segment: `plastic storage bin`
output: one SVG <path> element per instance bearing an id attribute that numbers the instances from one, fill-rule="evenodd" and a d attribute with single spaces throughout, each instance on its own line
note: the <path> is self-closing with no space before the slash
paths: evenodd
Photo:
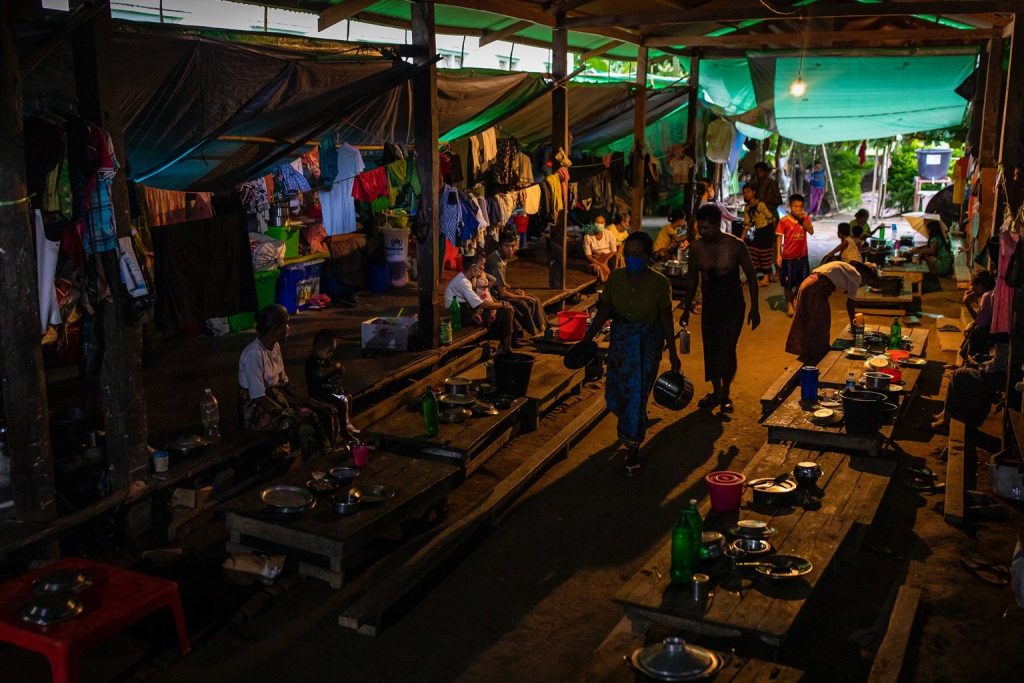
<path id="1" fill-rule="evenodd" d="M 257 310 L 260 311 L 265 307 L 275 302 L 275 297 L 277 282 L 280 276 L 280 272 L 277 268 L 267 271 L 258 271 L 254 272 L 257 298 Z"/>
<path id="2" fill-rule="evenodd" d="M 284 266 L 280 269 L 280 276 L 277 282 L 276 297 L 276 302 L 286 308 L 291 315 L 298 312 L 300 304 L 305 302 L 301 297 L 301 289 L 306 278 L 306 269 L 304 264 L 292 264 Z"/>
<path id="3" fill-rule="evenodd" d="M 266 231 L 266 235 L 273 238 L 285 242 L 285 258 L 293 258 L 298 256 L 299 250 L 299 245 L 300 229 L 296 228 L 278 227 L 268 227 Z"/>
<path id="4" fill-rule="evenodd" d="M 923 149 L 916 151 L 918 168 L 918 175 L 925 180 L 937 180 L 947 178 L 949 174 L 949 167 L 951 156 L 951 149 Z"/>

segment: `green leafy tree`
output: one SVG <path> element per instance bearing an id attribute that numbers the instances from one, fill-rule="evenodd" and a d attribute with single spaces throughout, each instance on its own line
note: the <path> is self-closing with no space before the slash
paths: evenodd
<path id="1" fill-rule="evenodd" d="M 885 203 L 887 207 L 894 208 L 904 211 L 911 210 L 914 198 L 914 185 L 918 170 L 917 164 L 916 145 L 910 144 L 901 144 L 891 156 L 891 162 L 888 174 L 888 189 Z"/>
<path id="2" fill-rule="evenodd" d="M 828 151 L 836 197 L 841 211 L 855 210 L 861 206 L 862 202 L 861 184 L 866 167 L 861 166 L 856 152 L 844 146 L 837 145 Z"/>

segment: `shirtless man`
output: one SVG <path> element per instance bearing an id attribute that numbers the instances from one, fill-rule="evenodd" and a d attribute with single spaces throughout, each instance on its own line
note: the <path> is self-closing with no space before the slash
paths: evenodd
<path id="1" fill-rule="evenodd" d="M 708 411 L 718 405 L 722 412 L 730 412 L 734 409 L 728 392 L 737 370 L 736 349 L 744 321 L 745 306 L 740 278 L 740 270 L 745 274 L 750 300 L 750 308 L 747 320 L 754 331 L 760 324 L 757 280 L 749 252 L 743 240 L 721 231 L 721 213 L 717 206 L 710 204 L 699 208 L 695 214 L 701 237 L 690 245 L 687 291 L 681 322 L 688 323 L 690 299 L 694 296 L 699 278 L 703 298 L 702 315 L 702 334 L 706 380 L 712 383 L 713 390 L 697 404 Z"/>

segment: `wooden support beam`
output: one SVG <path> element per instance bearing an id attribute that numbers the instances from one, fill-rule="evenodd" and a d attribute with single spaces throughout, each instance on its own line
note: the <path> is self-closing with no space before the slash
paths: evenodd
<path id="1" fill-rule="evenodd" d="M 112 286 L 113 301 L 98 306 L 104 346 L 100 382 L 106 434 L 106 450 L 111 469 L 112 484 L 116 489 L 127 488 L 132 483 L 148 478 L 149 462 L 147 414 L 141 374 L 142 339 L 141 325 L 125 316 L 127 294 L 122 287 Z M 75 31 L 72 40 L 76 87 L 81 115 L 107 131 L 112 139 L 115 155 L 123 169 L 127 161 L 124 150 L 116 56 L 113 50 L 113 27 L 109 6 L 91 15 L 91 20 Z M 111 197 L 118 238 L 131 236 L 131 227 L 126 173 L 122 169 L 113 179 Z M 108 283 L 117 284 L 120 279 L 116 250 L 98 254 Z M 148 518 L 130 523 L 137 531 L 148 524 Z M 183 398 L 185 405 L 196 406 L 200 397 Z"/>
<path id="2" fill-rule="evenodd" d="M 851 17 L 907 16 L 917 14 L 946 14 L 952 8 L 958 13 L 968 14 L 1020 12 L 1022 8 L 1020 0 L 962 0 L 952 5 L 946 1 L 889 0 L 883 3 L 822 2 L 802 8 L 799 15 L 781 14 L 764 3 L 714 3 L 707 9 L 683 9 L 664 12 L 628 12 L 620 14 L 599 14 L 559 18 L 556 25 L 561 28 L 579 30 L 600 27 L 633 27 L 675 25 L 702 23 L 722 23 L 751 20 L 774 21 L 791 21 L 795 19 Z"/>
<path id="3" fill-rule="evenodd" d="M 990 40 L 986 53 L 984 79 L 984 91 L 982 103 L 982 126 L 978 154 L 981 176 L 979 207 L 979 231 L 975 244 L 984 246 L 993 233 L 996 220 L 995 211 L 997 196 L 995 185 L 998 145 L 998 137 L 1000 130 L 999 121 L 1003 108 L 1002 104 L 1003 76 L 1003 39 L 998 37 Z"/>
<path id="4" fill-rule="evenodd" d="M 543 4 L 544 9 L 554 14 L 565 13 L 575 10 L 585 5 L 595 2 L 595 0 L 551 0 Z"/>
<path id="5" fill-rule="evenodd" d="M 414 136 L 417 170 L 421 182 L 422 190 L 416 221 L 419 231 L 417 242 L 417 279 L 419 294 L 419 318 L 418 331 L 421 344 L 424 348 L 433 348 L 439 345 L 440 302 L 438 296 L 438 285 L 440 278 L 440 259 L 442 247 L 438 221 L 440 184 L 438 142 L 439 131 L 437 97 L 437 76 L 436 61 L 420 71 L 412 78 L 414 121 Z M 416 0 L 410 4 L 413 43 L 430 59 L 436 52 L 434 0 Z"/>
<path id="6" fill-rule="evenodd" d="M 7 452 L 10 458 L 12 491 L 17 519 L 23 522 L 48 522 L 56 517 L 53 462 L 50 444 L 46 386 L 43 369 L 33 224 L 25 176 L 25 154 L 23 129 L 22 86 L 15 42 L 15 3 L 0 3 L 0 129 L 5 131 L 5 144 L 0 147 L 0 331 L 0 371 Z"/>
<path id="7" fill-rule="evenodd" d="M 510 38 L 519 32 L 533 26 L 533 23 L 528 21 L 516 21 L 500 29 L 485 32 L 479 41 L 479 46 L 482 47 L 492 43 Z"/>
<path id="8" fill-rule="evenodd" d="M 612 40 L 588 51 L 579 54 L 578 58 L 581 62 L 603 55 L 621 45 L 624 44 L 624 41 L 618 40 Z"/>
<path id="9" fill-rule="evenodd" d="M 343 21 L 351 19 L 354 15 L 367 9 L 380 0 L 343 0 L 323 10 L 318 17 L 318 31 L 323 31 Z"/>
<path id="10" fill-rule="evenodd" d="M 698 154 L 696 142 L 697 112 L 699 104 L 699 79 L 701 55 L 700 50 L 694 50 L 690 63 L 687 122 L 686 142 L 691 156 L 695 163 L 690 172 L 689 182 L 684 186 L 683 209 L 689 218 L 694 208 L 694 195 L 696 178 L 698 174 L 698 165 L 704 154 Z"/>
<path id="11" fill-rule="evenodd" d="M 552 149 L 554 155 L 560 148 L 566 155 L 570 154 L 568 120 L 568 90 L 565 81 L 568 70 L 568 31 L 555 29 L 552 34 L 552 76 L 556 83 L 552 95 L 551 103 L 552 119 Z M 549 273 L 549 288 L 562 290 L 565 286 L 567 239 L 567 220 L 568 206 L 558 213 L 551 229 Z"/>
<path id="12" fill-rule="evenodd" d="M 934 41 L 940 41 L 952 44 L 963 44 L 984 41 L 1001 34 L 1001 30 L 917 29 L 894 29 L 867 31 L 819 31 L 806 34 L 801 32 L 788 33 L 729 34 L 721 36 L 681 36 L 661 35 L 645 37 L 641 44 L 651 47 L 674 46 L 701 47 L 766 48 L 791 47 L 814 48 L 829 47 L 837 43 L 849 43 L 860 47 L 887 46 L 894 42 L 902 42 L 914 45 Z M 881 5 L 865 5 L 865 7 L 875 7 Z"/>
<path id="13" fill-rule="evenodd" d="M 648 48 L 640 46 L 638 50 L 636 67 L 637 68 L 634 97 L 634 144 L 632 172 L 631 225 L 634 231 L 642 230 L 643 216 L 644 176 L 646 141 L 645 142 L 647 86 Z"/>

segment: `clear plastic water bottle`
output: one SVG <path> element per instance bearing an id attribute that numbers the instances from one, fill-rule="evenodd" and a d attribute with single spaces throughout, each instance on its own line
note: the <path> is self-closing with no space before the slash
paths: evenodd
<path id="1" fill-rule="evenodd" d="M 218 441 L 220 438 L 219 423 L 219 407 L 218 402 L 210 388 L 206 388 L 200 403 L 200 407 L 203 431 L 204 437 L 211 441 Z"/>
<path id="2" fill-rule="evenodd" d="M 855 375 L 852 371 L 848 373 L 846 380 L 845 387 L 846 390 L 851 391 L 855 389 Z"/>

